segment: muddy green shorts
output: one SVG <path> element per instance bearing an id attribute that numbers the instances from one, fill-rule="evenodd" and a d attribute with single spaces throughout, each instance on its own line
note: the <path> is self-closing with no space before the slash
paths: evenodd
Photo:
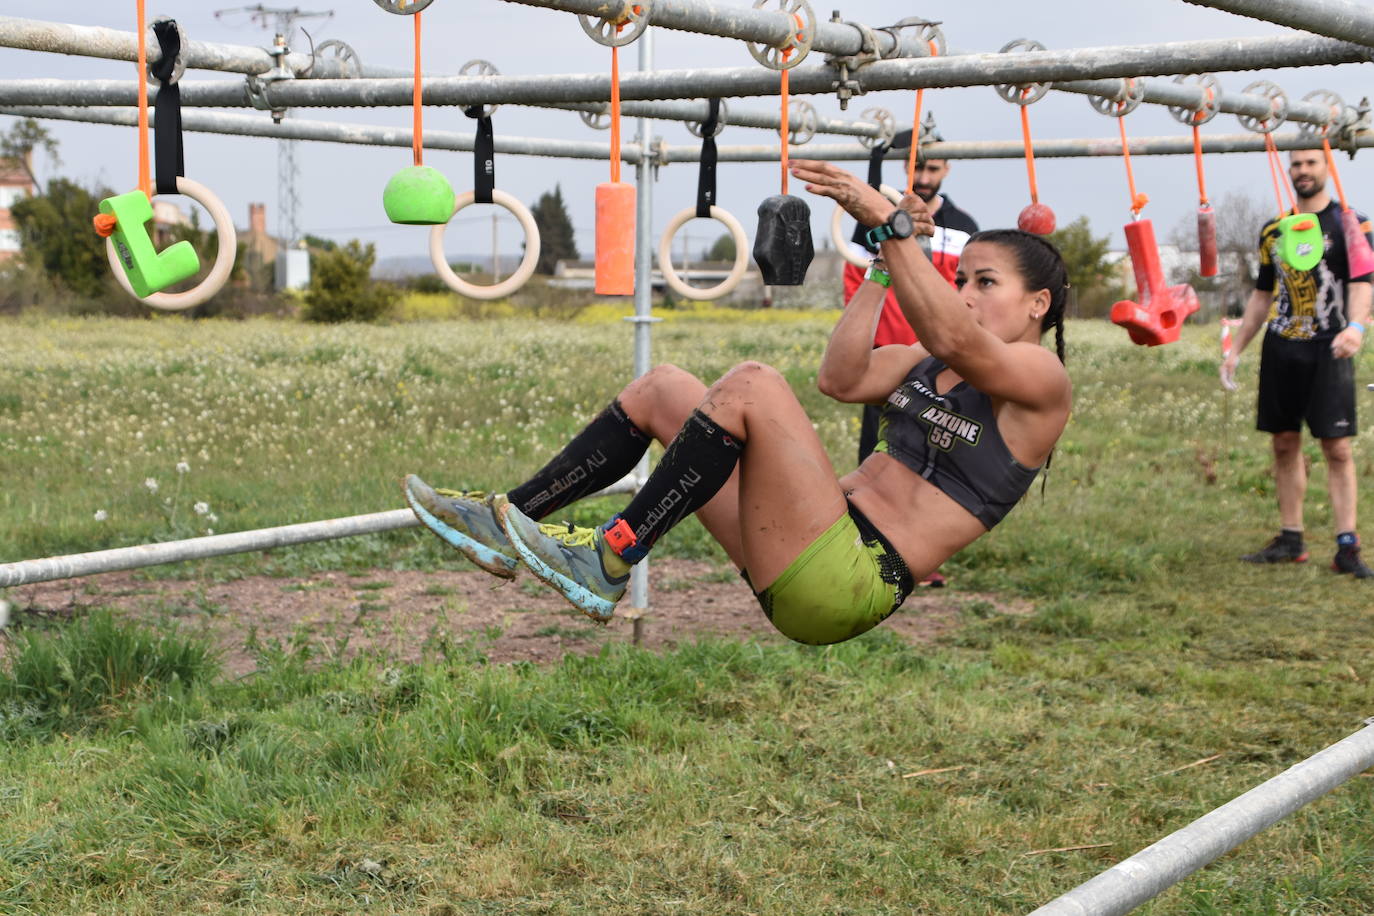
<path id="1" fill-rule="evenodd" d="M 802 551 L 776 581 L 756 595 L 766 615 L 778 630 L 795 641 L 815 645 L 842 642 L 869 630 L 895 611 L 912 589 L 912 578 L 899 554 L 857 509 L 851 506 L 848 512 Z"/>

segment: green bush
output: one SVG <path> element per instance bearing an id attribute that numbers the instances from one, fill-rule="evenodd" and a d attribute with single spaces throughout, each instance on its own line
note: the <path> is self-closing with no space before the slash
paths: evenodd
<path id="1" fill-rule="evenodd" d="M 311 282 L 306 294 L 303 316 L 306 320 L 327 323 L 374 321 L 385 316 L 400 298 L 399 290 L 389 285 L 373 282 L 369 275 L 375 260 L 375 246 L 370 243 L 364 246 L 356 238 L 344 246 L 331 251 L 312 251 Z"/>

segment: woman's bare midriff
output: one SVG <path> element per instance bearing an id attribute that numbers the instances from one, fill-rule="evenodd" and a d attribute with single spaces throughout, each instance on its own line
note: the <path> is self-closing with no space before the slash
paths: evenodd
<path id="1" fill-rule="evenodd" d="M 940 564 L 988 530 L 973 515 L 933 485 L 886 453 L 876 451 L 854 471 L 841 478 L 839 482 L 850 502 L 864 514 L 900 554 L 917 581 L 938 569 Z"/>

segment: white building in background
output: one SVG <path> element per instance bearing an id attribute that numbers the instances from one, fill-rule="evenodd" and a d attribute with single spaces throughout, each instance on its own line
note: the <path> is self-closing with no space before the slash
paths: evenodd
<path id="1" fill-rule="evenodd" d="M 32 180 L 21 162 L 10 160 L 0 160 L 0 262 L 13 257 L 20 251 L 19 235 L 10 211 L 14 203 L 35 193 L 35 189 Z"/>

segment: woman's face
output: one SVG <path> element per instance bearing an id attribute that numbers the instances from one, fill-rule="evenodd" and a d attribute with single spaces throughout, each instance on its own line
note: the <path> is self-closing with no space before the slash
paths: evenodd
<path id="1" fill-rule="evenodd" d="M 1008 248 L 993 242 L 976 242 L 967 246 L 962 253 L 956 276 L 956 285 L 966 305 L 974 311 L 976 320 L 985 329 L 1007 342 L 1039 339 L 1042 318 L 1049 306 L 1050 298 L 1048 290 L 1027 290 L 1015 254 Z"/>

